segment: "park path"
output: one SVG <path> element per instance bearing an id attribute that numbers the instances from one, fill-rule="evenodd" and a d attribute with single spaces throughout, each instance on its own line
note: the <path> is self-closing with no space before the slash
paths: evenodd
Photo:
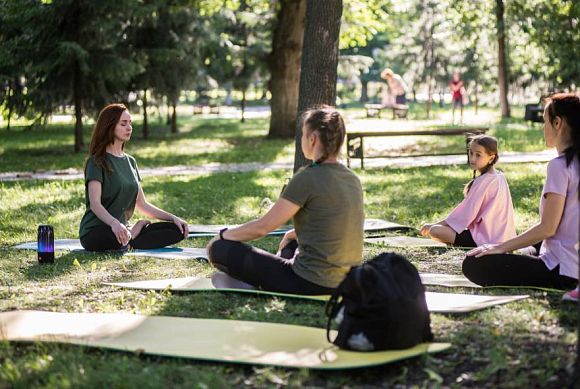
<path id="1" fill-rule="evenodd" d="M 224 172 L 243 172 L 267 170 L 290 170 L 294 167 L 292 162 L 284 162 L 262 163 L 235 163 L 229 164 L 211 163 L 203 165 L 182 165 L 140 169 L 141 176 L 166 176 L 189 175 L 200 175 Z M 402 157 L 365 159 L 365 168 L 402 167 L 421 167 L 466 164 L 466 155 L 440 155 L 436 156 Z M 71 180 L 83 178 L 83 171 L 76 168 L 56 171 L 16 172 L 0 173 L 0 181 L 41 180 Z M 499 165 L 509 163 L 546 162 L 557 156 L 555 149 L 538 152 L 505 152 L 500 155 Z M 360 160 L 353 160 L 350 167 L 356 168 L 360 167 Z"/>

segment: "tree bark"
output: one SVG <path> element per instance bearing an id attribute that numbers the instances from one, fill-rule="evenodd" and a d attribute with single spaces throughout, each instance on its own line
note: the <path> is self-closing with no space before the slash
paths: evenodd
<path id="1" fill-rule="evenodd" d="M 271 111 L 270 125 L 268 137 L 273 138 L 293 138 L 295 131 L 296 120 L 298 109 L 298 92 L 300 77 L 300 64 L 303 44 L 304 30 L 304 22 L 306 6 L 306 0 L 281 0 L 281 7 L 279 12 L 277 25 L 273 35 L 272 48 L 268 63 L 271 76 L 269 83 L 269 89 L 271 93 L 271 99 L 270 103 Z"/>
<path id="2" fill-rule="evenodd" d="M 361 96 L 359 102 L 364 103 L 368 102 L 369 101 L 368 92 L 368 80 L 362 80 L 361 78 Z"/>
<path id="3" fill-rule="evenodd" d="M 505 40 L 504 4 L 503 0 L 496 0 L 496 22 L 498 46 L 498 73 L 499 93 L 500 105 L 502 117 L 506 118 L 510 118 L 510 107 L 508 101 L 508 82 L 506 53 Z"/>
<path id="4" fill-rule="evenodd" d="M 301 71 L 299 89 L 298 111 L 300 115 L 309 108 L 319 104 L 336 105 L 336 93 L 339 34 L 343 7 L 342 0 L 307 0 L 304 39 L 301 63 Z M 295 153 L 294 172 L 311 162 L 304 157 L 301 146 L 302 128 L 301 120 L 296 120 L 295 143 Z"/>
<path id="5" fill-rule="evenodd" d="M 171 116 L 170 121 L 171 119 L 171 133 L 177 134 L 176 133 L 178 132 L 177 125 L 176 112 L 176 108 L 177 102 L 176 104 L 177 99 L 172 99 L 171 103 L 172 105 L 172 109 Z"/>
<path id="6" fill-rule="evenodd" d="M 82 111 L 82 104 L 81 81 L 81 75 L 80 68 L 78 62 L 75 62 L 74 68 L 73 83 L 73 97 L 75 109 L 75 131 L 74 129 L 75 136 L 74 151 L 77 152 L 81 151 L 84 145 L 83 136 Z"/>
<path id="7" fill-rule="evenodd" d="M 241 110 L 241 123 L 243 123 L 245 122 L 245 118 L 246 100 L 246 90 L 245 87 L 242 91 Z"/>
<path id="8" fill-rule="evenodd" d="M 148 117 L 147 110 L 147 89 L 145 89 L 143 95 L 143 139 L 148 139 L 149 137 Z"/>

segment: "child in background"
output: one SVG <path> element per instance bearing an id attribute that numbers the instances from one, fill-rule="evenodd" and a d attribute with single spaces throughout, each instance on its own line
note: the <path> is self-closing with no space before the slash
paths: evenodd
<path id="1" fill-rule="evenodd" d="M 469 163 L 473 171 L 473 179 L 465 187 L 464 192 L 465 198 L 444 220 L 433 224 L 426 224 L 421 227 L 421 234 L 441 242 L 461 247 L 476 247 L 483 244 L 503 242 L 516 236 L 513 206 L 508 184 L 503 174 L 493 167 L 498 160 L 497 139 L 483 134 L 472 137 L 469 144 Z M 476 171 L 481 174 L 476 177 Z"/>

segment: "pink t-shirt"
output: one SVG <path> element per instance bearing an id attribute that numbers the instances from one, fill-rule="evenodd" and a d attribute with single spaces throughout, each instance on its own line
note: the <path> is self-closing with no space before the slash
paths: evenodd
<path id="1" fill-rule="evenodd" d="M 564 155 L 560 156 L 550 161 L 547 168 L 547 176 L 540 201 L 540 215 L 542 215 L 544 206 L 546 193 L 553 193 L 565 196 L 565 203 L 563 213 L 558 227 L 554 236 L 544 240 L 540 252 L 540 257 L 550 270 L 560 265 L 559 274 L 578 279 L 578 249 L 580 237 L 579 230 L 579 220 L 580 216 L 578 194 L 579 175 L 580 165 L 575 157 L 570 165 L 566 167 L 566 159 Z"/>
<path id="2" fill-rule="evenodd" d="M 464 200 L 451 212 L 445 221 L 458 234 L 468 228 L 477 245 L 501 243 L 516 236 L 513 206 L 509 187 L 504 175 L 498 171 L 494 169 L 476 178 Z"/>

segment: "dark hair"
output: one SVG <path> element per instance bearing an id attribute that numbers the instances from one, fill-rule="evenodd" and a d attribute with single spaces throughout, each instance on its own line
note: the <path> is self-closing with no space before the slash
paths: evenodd
<path id="1" fill-rule="evenodd" d="M 480 176 L 488 172 L 497 162 L 499 158 L 498 149 L 498 143 L 497 139 L 491 136 L 482 134 L 480 135 L 474 135 L 469 138 L 468 149 L 472 144 L 476 144 L 482 146 L 489 155 L 494 155 L 494 157 L 489 164 L 482 168 L 480 172 Z M 476 178 L 476 170 L 474 170 L 472 180 L 465 185 L 464 190 L 464 195 L 468 194 Z"/>
<path id="2" fill-rule="evenodd" d="M 580 163 L 580 96 L 573 93 L 557 93 L 546 98 L 547 109 L 546 110 L 548 120 L 553 123 L 557 116 L 566 122 L 570 132 L 570 136 L 572 143 L 564 152 L 566 158 L 567 166 L 569 166 L 575 156 Z"/>
<path id="3" fill-rule="evenodd" d="M 339 112 L 334 107 L 326 105 L 322 105 L 306 110 L 303 115 L 303 129 L 307 131 L 308 135 L 316 131 L 318 134 L 323 146 L 323 155 L 314 163 L 321 163 L 330 156 L 338 154 L 344 142 L 346 131 L 344 122 Z"/>
<path id="4" fill-rule="evenodd" d="M 95 163 L 102 168 L 109 172 L 113 171 L 110 165 L 106 160 L 105 156 L 107 146 L 113 143 L 115 138 L 114 137 L 115 128 L 118 123 L 123 112 L 128 110 L 125 105 L 118 103 L 114 103 L 108 105 L 101 110 L 92 132 L 91 141 L 89 147 L 89 155 L 87 159 L 91 157 L 95 158 Z M 123 142 L 122 148 L 124 148 L 124 144 Z"/>

